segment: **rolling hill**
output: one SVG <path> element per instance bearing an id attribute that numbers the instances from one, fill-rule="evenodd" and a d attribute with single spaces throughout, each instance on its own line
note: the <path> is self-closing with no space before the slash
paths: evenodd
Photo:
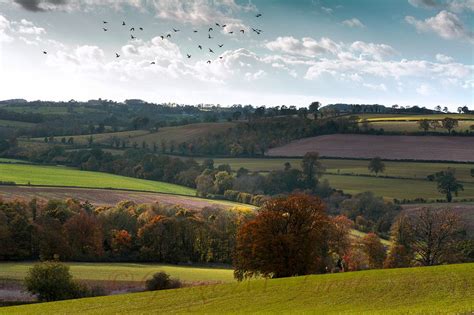
<path id="1" fill-rule="evenodd" d="M 471 313 L 474 309 L 474 264 L 427 267 L 353 272 L 267 280 L 254 280 L 242 283 L 217 285 L 102 297 L 2 308 L 2 314 L 63 314 L 67 313 L 94 314 L 113 314 L 178 313 L 191 312 L 219 314 L 228 313 L 282 313 L 280 312 L 338 314 L 345 313 L 390 314 Z"/>

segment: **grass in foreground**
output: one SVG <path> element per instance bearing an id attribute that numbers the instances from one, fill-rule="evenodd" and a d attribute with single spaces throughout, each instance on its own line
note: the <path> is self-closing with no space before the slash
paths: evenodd
<path id="1" fill-rule="evenodd" d="M 392 314 L 469 313 L 474 310 L 474 264 L 465 264 L 433 267 L 380 270 L 269 280 L 257 280 L 241 283 L 189 288 L 75 300 L 6 308 L 2 308 L 2 314 L 55 314 L 59 313 L 94 314 L 113 314 L 180 313 L 189 312 L 212 313 L 287 312 Z"/>
<path id="2" fill-rule="evenodd" d="M 83 171 L 72 168 L 53 166 L 25 165 L 15 164 L 0 164 L 0 181 L 12 181 L 18 184 L 22 184 L 60 186 L 99 188 L 104 188 L 125 189 L 166 193 L 170 193 L 194 196 L 196 191 L 190 188 L 162 182 L 146 180 L 115 175 L 106 173 Z"/>
<path id="3" fill-rule="evenodd" d="M 107 281 L 128 281 L 143 282 L 159 271 L 164 271 L 168 273 L 172 276 L 186 282 L 234 282 L 232 269 L 222 268 L 184 266 L 153 264 L 127 263 L 67 263 L 75 279 L 80 280 Z M 29 269 L 33 267 L 34 262 L 16 262 L 14 263 L 0 263 L 0 281 L 5 279 L 14 280 L 23 280 Z"/>

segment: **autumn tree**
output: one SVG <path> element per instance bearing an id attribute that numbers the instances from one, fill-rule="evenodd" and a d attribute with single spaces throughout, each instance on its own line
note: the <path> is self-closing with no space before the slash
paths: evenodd
<path id="1" fill-rule="evenodd" d="M 304 180 L 308 188 L 314 189 L 317 185 L 319 181 L 319 177 L 324 173 L 325 169 L 321 162 L 319 157 L 319 153 L 315 152 L 309 152 L 304 155 L 301 165 L 303 172 Z"/>
<path id="2" fill-rule="evenodd" d="M 422 119 L 418 121 L 418 125 L 420 129 L 424 130 L 426 132 L 430 129 L 431 125 L 430 127 L 430 120 L 424 119 Z"/>
<path id="3" fill-rule="evenodd" d="M 385 165 L 380 157 L 374 157 L 369 163 L 368 167 L 369 171 L 375 173 L 377 177 L 378 175 L 378 173 L 383 173 L 385 170 Z"/>
<path id="4" fill-rule="evenodd" d="M 458 120 L 451 118 L 447 117 L 442 120 L 442 127 L 447 130 L 450 135 L 452 131 L 452 130 L 456 128 L 458 125 Z"/>
<path id="5" fill-rule="evenodd" d="M 312 274 L 325 272 L 328 263 L 330 250 L 331 220 L 327 215 L 322 201 L 318 198 L 300 194 L 296 194 L 285 198 L 274 199 L 266 203 L 259 211 L 255 219 L 248 222 L 241 226 L 238 232 L 236 250 L 234 260 L 234 275 L 239 280 L 258 275 L 275 278 Z"/>
<path id="6" fill-rule="evenodd" d="M 89 259 L 99 257 L 103 254 L 103 237 L 102 228 L 96 217 L 83 210 L 68 220 L 64 225 L 69 239 L 69 243 L 73 251 L 73 258 L 80 259 Z"/>
<path id="7" fill-rule="evenodd" d="M 412 246 L 413 240 L 411 225 L 408 215 L 402 214 L 397 217 L 392 226 L 391 231 L 391 236 L 390 238 L 391 242 L 391 246 L 387 257 L 384 263 L 384 267 L 389 268 L 394 268 L 409 267 L 414 259 L 414 254 Z"/>
<path id="8" fill-rule="evenodd" d="M 456 179 L 455 174 L 455 169 L 449 167 L 446 171 L 442 171 L 437 173 L 433 175 L 437 183 L 437 187 L 439 192 L 446 195 L 446 199 L 449 203 L 452 201 L 453 195 L 458 196 L 459 191 L 464 191 L 464 186 Z"/>
<path id="9" fill-rule="evenodd" d="M 376 234 L 372 233 L 368 233 L 367 235 L 362 238 L 361 242 L 364 253 L 368 256 L 368 264 L 370 269 L 377 269 L 382 268 L 386 256 L 386 252 L 385 248 L 380 239 Z"/>

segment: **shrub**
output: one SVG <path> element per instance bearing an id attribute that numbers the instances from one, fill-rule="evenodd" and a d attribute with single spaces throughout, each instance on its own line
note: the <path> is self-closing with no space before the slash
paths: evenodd
<path id="1" fill-rule="evenodd" d="M 88 292 L 86 288 L 73 281 L 72 276 L 69 271 L 69 267 L 58 262 L 44 262 L 35 265 L 30 269 L 26 278 L 25 279 L 25 287 L 30 293 L 36 295 L 40 301 L 51 301 L 62 300 L 86 296 Z"/>
<path id="2" fill-rule="evenodd" d="M 154 274 L 152 278 L 146 281 L 146 289 L 149 291 L 162 290 L 180 288 L 182 285 L 179 279 L 176 279 L 170 278 L 170 275 L 164 272 L 158 272 Z"/>

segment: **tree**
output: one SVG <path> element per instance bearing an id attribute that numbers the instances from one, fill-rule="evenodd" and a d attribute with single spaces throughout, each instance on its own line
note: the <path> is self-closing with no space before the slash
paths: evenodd
<path id="1" fill-rule="evenodd" d="M 470 170 L 470 173 L 471 177 L 474 177 L 474 168 Z"/>
<path id="2" fill-rule="evenodd" d="M 449 168 L 445 171 L 442 171 L 435 174 L 434 173 L 434 177 L 437 182 L 438 192 L 445 194 L 448 202 L 452 202 L 452 195 L 458 196 L 459 191 L 464 191 L 464 186 L 456 179 L 455 174 L 455 169 Z"/>
<path id="3" fill-rule="evenodd" d="M 377 269 L 382 268 L 386 256 L 386 252 L 385 248 L 380 239 L 376 234 L 372 233 L 368 233 L 361 241 L 363 251 L 367 255 L 368 259 L 368 264 L 370 269 Z"/>
<path id="4" fill-rule="evenodd" d="M 447 130 L 450 135 L 452 131 L 452 130 L 458 126 L 458 120 L 447 117 L 442 120 L 442 127 Z"/>
<path id="5" fill-rule="evenodd" d="M 309 105 L 309 111 L 312 115 L 313 114 L 315 120 L 317 120 L 318 116 L 318 112 L 321 105 L 321 103 L 317 101 L 313 102 Z"/>
<path id="6" fill-rule="evenodd" d="M 233 184 L 233 177 L 228 172 L 224 171 L 219 171 L 215 176 L 214 184 L 216 193 L 222 195 L 227 190 L 231 189 Z"/>
<path id="7" fill-rule="evenodd" d="M 415 260 L 425 266 L 437 265 L 449 261 L 454 242 L 460 236 L 461 228 L 460 218 L 451 210 L 437 210 L 429 208 L 423 208 L 417 212 L 414 216 L 410 218 L 410 222 L 409 226 L 413 251 L 415 255 Z"/>
<path id="8" fill-rule="evenodd" d="M 418 121 L 419 129 L 421 129 L 425 131 L 426 133 L 430 128 L 430 120 L 424 119 L 422 119 Z"/>
<path id="9" fill-rule="evenodd" d="M 374 157 L 369 163 L 368 167 L 369 171 L 370 171 L 376 174 L 377 177 L 378 175 L 378 173 L 383 173 L 385 169 L 385 165 L 380 157 Z"/>
<path id="10" fill-rule="evenodd" d="M 438 104 L 435 108 L 436 111 L 441 112 L 441 106 L 439 105 Z"/>
<path id="11" fill-rule="evenodd" d="M 174 279 L 170 277 L 170 275 L 164 272 L 156 272 L 151 279 L 146 280 L 145 286 L 148 291 L 164 290 L 169 289 L 173 289 L 178 288 L 182 286 L 181 282 L 177 279 Z"/>
<path id="12" fill-rule="evenodd" d="M 72 276 L 69 271 L 69 267 L 58 262 L 46 262 L 37 264 L 29 270 L 25 280 L 25 288 L 32 294 L 37 295 L 40 301 L 53 301 L 69 299 L 77 297 L 80 295 L 80 287 L 73 281 Z"/>
<path id="13" fill-rule="evenodd" d="M 406 214 L 402 214 L 395 220 L 391 228 L 391 238 L 391 245 L 389 253 L 384 263 L 384 267 L 389 268 L 396 268 L 409 267 L 414 259 L 414 255 L 412 247 L 412 238 L 413 240 L 412 231 L 410 224 L 409 218 Z"/>
<path id="14" fill-rule="evenodd" d="M 313 189 L 317 186 L 320 177 L 323 173 L 325 169 L 319 159 L 319 153 L 315 152 L 309 152 L 305 154 L 301 163 L 303 172 L 304 180 L 308 188 Z"/>
<path id="15" fill-rule="evenodd" d="M 209 194 L 214 192 L 214 184 L 213 177 L 207 173 L 203 172 L 203 174 L 202 174 L 197 177 L 195 182 L 197 191 L 200 196 L 206 196 Z"/>
<path id="16" fill-rule="evenodd" d="M 234 276 L 239 280 L 258 275 L 275 278 L 326 272 L 329 262 L 330 251 L 332 222 L 325 212 L 324 206 L 321 199 L 306 195 L 297 194 L 284 198 L 280 198 L 269 201 L 260 209 L 255 219 L 247 222 L 240 227 L 237 234 L 237 242 L 234 260 Z"/>

